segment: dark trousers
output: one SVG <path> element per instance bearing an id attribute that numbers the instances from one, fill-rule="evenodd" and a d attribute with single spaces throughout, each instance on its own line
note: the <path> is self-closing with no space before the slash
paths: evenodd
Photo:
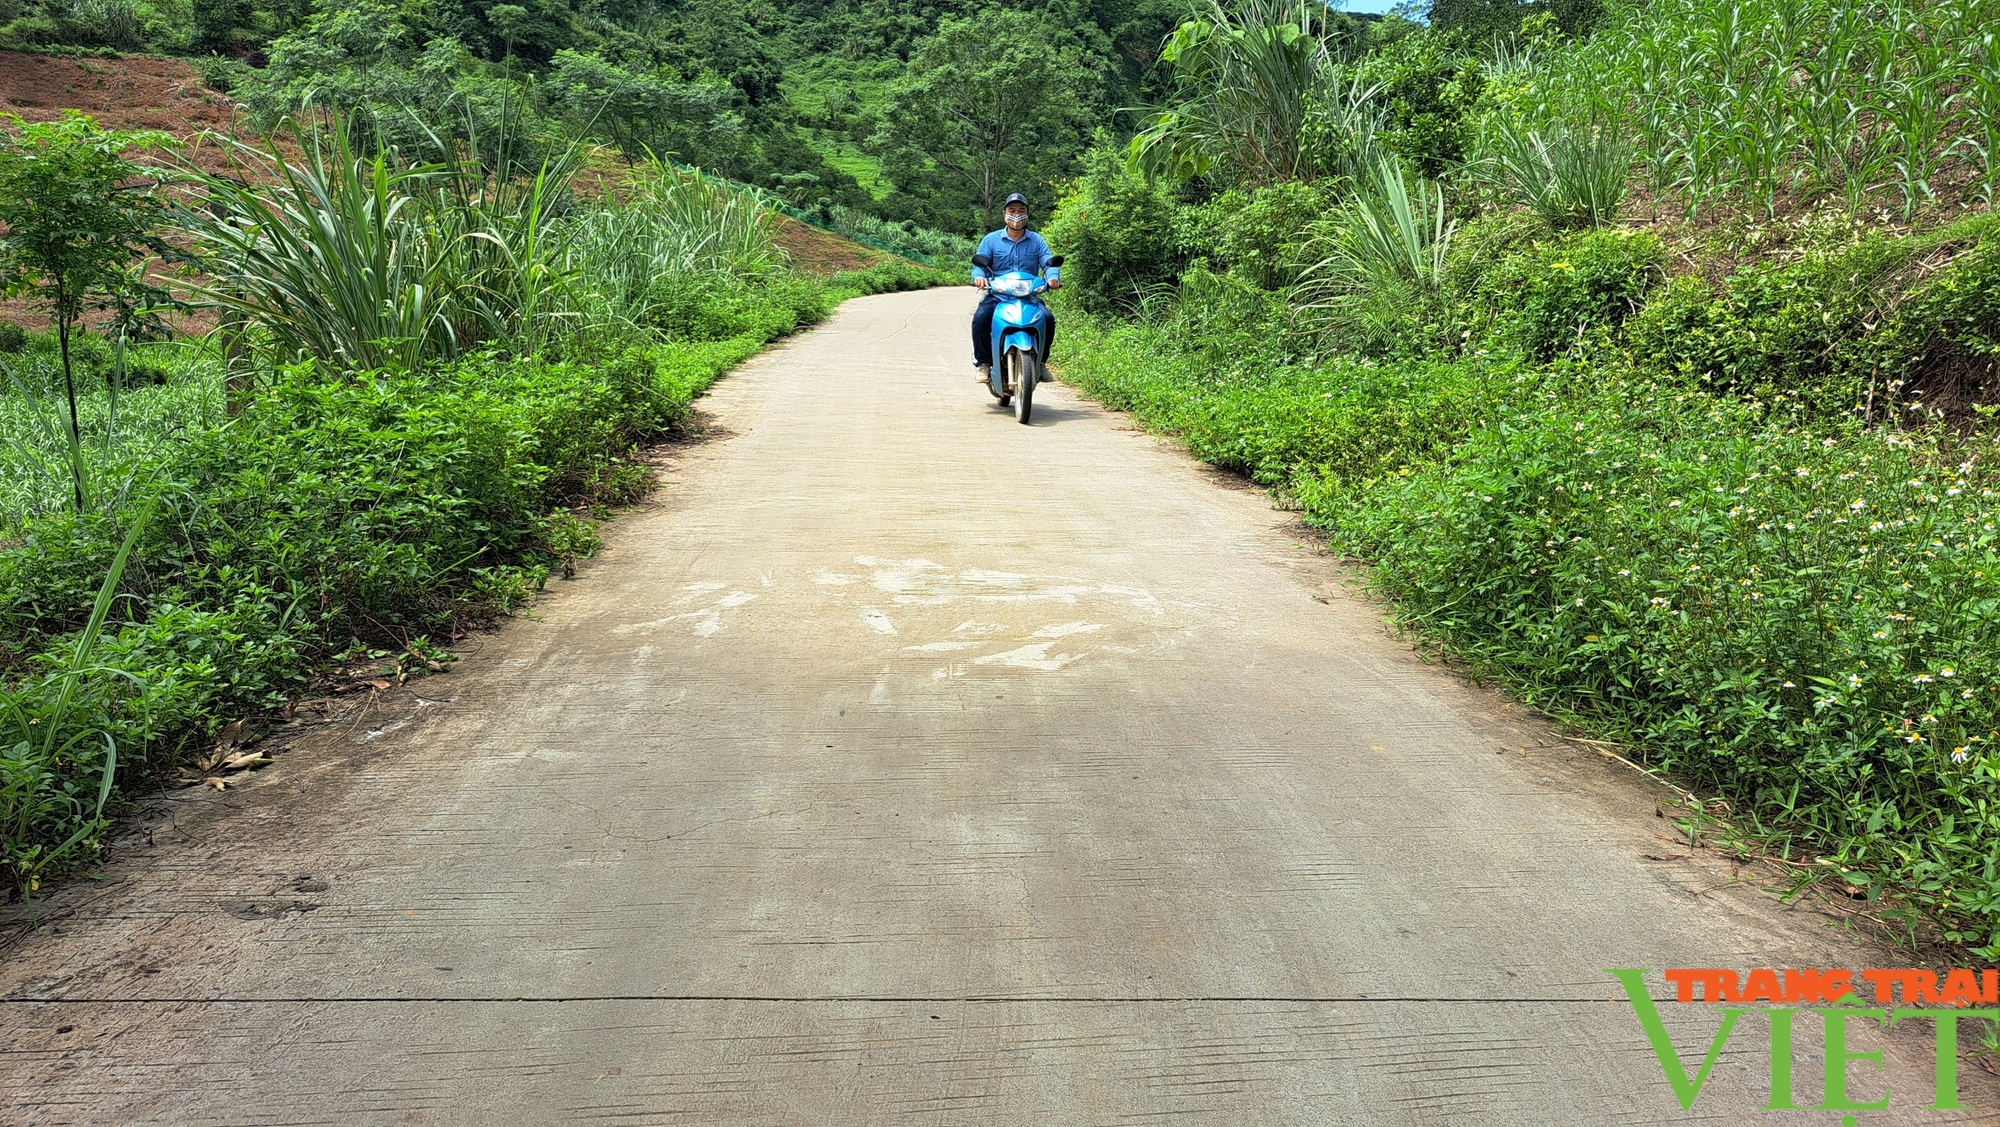
<path id="1" fill-rule="evenodd" d="M 988 365 L 993 364 L 992 347 L 992 322 L 995 309 L 1002 297 L 989 291 L 982 298 L 974 313 L 971 330 L 975 364 Z M 1055 330 L 1052 317 L 1048 324 L 1046 338 L 1043 342 L 1045 349 L 1052 349 Z M 1041 358 L 1046 359 L 1048 354 L 1045 350 Z"/>
<path id="2" fill-rule="evenodd" d="M 979 365 L 989 365 L 993 362 L 992 349 L 992 322 L 995 309 L 1000 297 L 988 290 L 983 295 L 973 315 L 971 333 L 975 363 Z"/>

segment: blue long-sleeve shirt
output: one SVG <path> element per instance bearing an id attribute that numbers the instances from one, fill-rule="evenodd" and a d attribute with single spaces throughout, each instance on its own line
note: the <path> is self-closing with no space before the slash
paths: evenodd
<path id="1" fill-rule="evenodd" d="M 1059 268 L 1049 266 L 1050 248 L 1038 232 L 1028 230 L 1019 241 L 1009 238 L 1005 230 L 1001 229 L 990 233 L 981 240 L 976 252 L 988 256 L 994 264 L 989 270 L 973 265 L 971 272 L 972 279 L 985 278 L 1017 270 L 1053 280 L 1059 277 Z"/>

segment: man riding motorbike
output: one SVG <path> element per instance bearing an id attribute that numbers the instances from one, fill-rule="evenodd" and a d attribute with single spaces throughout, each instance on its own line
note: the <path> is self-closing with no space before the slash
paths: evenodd
<path id="1" fill-rule="evenodd" d="M 1025 195 L 1014 193 L 1006 197 L 1003 208 L 1004 227 L 986 235 L 975 252 L 990 261 L 989 268 L 974 264 L 971 273 L 973 285 L 985 292 L 974 314 L 971 331 L 977 382 L 988 384 L 992 362 L 992 318 L 1000 297 L 988 288 L 989 277 L 1017 270 L 1047 278 L 1050 290 L 1060 288 L 1059 268 L 1051 264 L 1052 253 L 1040 234 L 1028 229 L 1029 207 Z M 1051 322 L 1048 343 L 1052 347 L 1054 328 Z"/>

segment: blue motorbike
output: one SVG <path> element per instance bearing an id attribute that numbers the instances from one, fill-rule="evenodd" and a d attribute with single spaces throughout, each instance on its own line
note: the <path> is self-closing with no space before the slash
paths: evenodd
<path id="1" fill-rule="evenodd" d="M 1042 297 L 1049 287 L 1047 279 L 1022 271 L 1009 271 L 989 279 L 989 289 L 1003 298 L 996 305 L 992 322 L 992 368 L 989 374 L 989 390 L 1003 408 L 1011 405 L 1017 421 L 1026 425 L 1030 420 L 1034 387 L 1047 379 L 1045 372 L 1054 325 L 1053 317 Z M 987 255 L 975 255 L 971 262 L 982 269 L 991 269 L 992 261 Z M 1061 267 L 1062 256 L 1051 256 L 1050 267 Z"/>

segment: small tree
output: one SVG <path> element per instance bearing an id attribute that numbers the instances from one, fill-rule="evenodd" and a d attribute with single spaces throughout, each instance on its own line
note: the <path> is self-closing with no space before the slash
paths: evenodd
<path id="1" fill-rule="evenodd" d="M 1002 197 L 1029 179 L 1062 171 L 1083 146 L 1079 124 L 1083 94 L 1099 81 L 1074 47 L 1058 45 L 1056 32 L 1037 13 L 986 8 L 966 17 L 944 20 L 936 34 L 918 44 L 905 76 L 890 86 L 884 124 L 873 143 L 897 167 L 941 170 L 967 187 L 983 213 L 983 231 L 995 227 Z"/>
<path id="2" fill-rule="evenodd" d="M 726 85 L 676 82 L 661 72 L 622 67 L 597 55 L 565 49 L 557 52 L 547 82 L 556 102 L 580 130 L 598 129 L 608 136 L 630 164 L 652 151 L 670 151 L 714 127 L 725 110 Z"/>
<path id="3" fill-rule="evenodd" d="M 71 336 L 87 309 L 113 309 L 122 330 L 163 292 L 146 282 L 142 265 L 149 256 L 180 257 L 158 234 L 165 207 L 156 190 L 164 178 L 161 171 L 126 160 L 127 151 L 163 148 L 175 142 L 163 132 L 103 130 L 89 117 L 71 110 L 59 122 L 27 124 L 13 117 L 14 136 L 0 133 L 0 296 L 30 295 L 46 304 L 57 333 L 67 407 L 69 457 L 75 505 L 80 512 L 86 507 L 86 471 L 71 354 Z"/>

